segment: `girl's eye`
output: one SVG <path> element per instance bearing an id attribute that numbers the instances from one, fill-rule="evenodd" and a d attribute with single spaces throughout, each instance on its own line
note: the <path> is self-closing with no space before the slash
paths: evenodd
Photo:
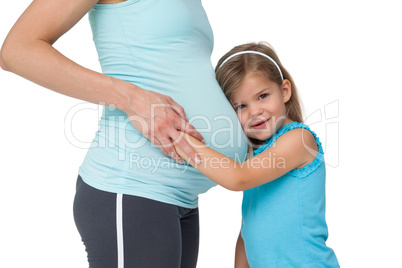
<path id="1" fill-rule="evenodd" d="M 236 105 L 235 110 L 240 110 L 244 108 L 246 106 L 242 104 L 237 106 Z"/>
<path id="2" fill-rule="evenodd" d="M 263 93 L 265 94 L 261 94 L 259 97 L 259 99 L 264 99 L 269 96 L 267 95 L 269 94 Z"/>

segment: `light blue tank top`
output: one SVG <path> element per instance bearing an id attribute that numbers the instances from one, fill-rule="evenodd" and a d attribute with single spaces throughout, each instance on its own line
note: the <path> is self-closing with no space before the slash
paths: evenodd
<path id="1" fill-rule="evenodd" d="M 308 126 L 301 123 L 294 122 L 286 125 L 282 128 L 255 151 L 254 155 L 259 154 L 271 147 L 281 135 L 293 129 L 302 128 L 309 130 L 315 136 L 319 151 L 317 157 L 309 164 L 300 169 L 295 169 L 273 181 L 255 188 L 244 191 L 242 210 L 243 222 L 241 232 L 245 245 L 247 257 L 251 268 L 280 267 L 309 267 L 313 268 L 334 267 L 340 267 L 333 250 L 326 246 L 328 231 L 325 219 L 325 166 L 322 146 L 316 134 L 310 130 Z M 272 159 L 271 164 L 275 164 Z"/>
<path id="2" fill-rule="evenodd" d="M 238 161 L 243 160 L 247 150 L 247 143 L 235 113 L 223 93 L 215 79 L 215 74 L 210 58 L 213 47 L 213 34 L 200 0 L 129 0 L 121 3 L 109 5 L 97 4 L 88 14 L 99 59 L 103 73 L 132 83 L 146 90 L 150 90 L 170 96 L 183 107 L 191 123 L 204 137 L 207 145 Z M 117 109 L 104 107 L 98 131 L 79 170 L 79 174 L 87 184 L 104 191 L 134 195 L 188 208 L 197 208 L 198 195 L 216 185 L 188 164 L 180 165 L 164 154 L 133 127 L 125 113 Z"/>

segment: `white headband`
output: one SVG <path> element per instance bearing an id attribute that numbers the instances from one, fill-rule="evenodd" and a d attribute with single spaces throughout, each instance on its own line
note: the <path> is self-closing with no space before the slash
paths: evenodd
<path id="1" fill-rule="evenodd" d="M 228 61 L 232 58 L 238 55 L 245 54 L 257 54 L 262 56 L 268 59 L 275 65 L 279 72 L 282 79 L 283 81 L 283 75 L 279 66 L 278 65 L 272 58 L 265 54 L 257 51 L 248 50 L 246 51 L 242 51 L 235 53 L 231 55 L 223 61 L 221 65 L 220 65 L 218 69 L 220 68 Z"/>

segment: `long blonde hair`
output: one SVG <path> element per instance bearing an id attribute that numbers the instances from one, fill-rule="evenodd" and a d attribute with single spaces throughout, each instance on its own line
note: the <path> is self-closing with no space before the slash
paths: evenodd
<path id="1" fill-rule="evenodd" d="M 283 75 L 283 79 L 290 80 L 292 93 L 289 101 L 285 104 L 287 116 L 290 119 L 297 122 L 303 122 L 302 106 L 297 89 L 293 79 L 287 70 L 283 66 L 273 48 L 267 42 L 260 42 L 258 43 L 249 43 L 237 46 L 232 49 L 228 52 L 219 60 L 216 69 L 215 67 L 216 78 L 224 93 L 229 100 L 240 86 L 244 78 L 248 73 L 261 72 L 269 79 L 280 86 L 282 85 L 283 80 L 276 66 L 268 59 L 258 54 L 248 53 L 235 56 L 222 65 L 222 64 L 227 58 L 235 53 L 243 51 L 257 51 L 265 54 L 272 58 L 278 65 Z M 253 148 L 257 142 L 249 138 L 249 143 L 248 158 L 252 157 L 253 153 Z"/>

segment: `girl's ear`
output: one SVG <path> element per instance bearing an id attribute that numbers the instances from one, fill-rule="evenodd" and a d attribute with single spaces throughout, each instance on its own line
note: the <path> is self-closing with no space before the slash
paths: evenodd
<path id="1" fill-rule="evenodd" d="M 281 86 L 282 94 L 284 103 L 287 103 L 290 99 L 292 94 L 291 85 L 290 81 L 288 79 L 284 79 Z"/>

